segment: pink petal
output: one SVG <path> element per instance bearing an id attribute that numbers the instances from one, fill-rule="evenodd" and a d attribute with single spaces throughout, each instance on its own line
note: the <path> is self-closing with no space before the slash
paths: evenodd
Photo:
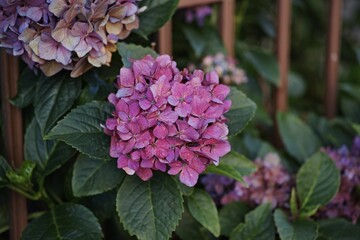
<path id="1" fill-rule="evenodd" d="M 123 87 L 134 87 L 135 80 L 134 75 L 131 69 L 127 68 L 121 68 L 120 71 L 120 86 Z"/>
<path id="2" fill-rule="evenodd" d="M 194 187 L 198 180 L 199 173 L 198 173 L 194 170 L 192 168 L 185 166 L 187 167 L 184 167 L 180 174 L 180 181 L 186 185 L 190 187 Z"/>
<path id="3" fill-rule="evenodd" d="M 168 174 L 173 175 L 175 175 L 179 173 L 182 169 L 182 162 L 178 161 L 174 162 L 173 162 L 169 164 L 170 168 L 168 171 Z"/>
<path id="4" fill-rule="evenodd" d="M 117 98 L 121 98 L 131 96 L 133 93 L 133 89 L 131 88 L 121 88 L 117 91 L 116 96 Z"/>
<path id="5" fill-rule="evenodd" d="M 120 168 L 128 167 L 128 163 L 129 159 L 126 155 L 122 155 L 118 158 L 117 163 L 117 167 Z"/>
<path id="6" fill-rule="evenodd" d="M 143 133 L 137 138 L 137 141 L 135 145 L 136 148 L 140 149 L 146 147 L 150 142 L 152 138 L 149 132 L 150 131 L 147 131 Z"/>
<path id="7" fill-rule="evenodd" d="M 173 95 L 170 95 L 167 100 L 169 104 L 173 106 L 177 106 L 179 102 L 179 99 Z"/>
<path id="8" fill-rule="evenodd" d="M 165 139 L 168 134 L 168 130 L 167 128 L 164 124 L 160 124 L 156 126 L 153 131 L 154 136 L 160 139 Z"/>
<path id="9" fill-rule="evenodd" d="M 178 114 L 176 112 L 169 109 L 168 109 L 164 111 L 160 114 L 159 119 L 161 121 L 169 125 L 172 125 L 170 124 L 175 123 L 178 118 Z"/>
<path id="10" fill-rule="evenodd" d="M 143 168 L 139 168 L 136 172 L 137 176 L 143 180 L 144 181 L 146 181 L 150 179 L 153 175 L 152 171 L 151 169 Z"/>

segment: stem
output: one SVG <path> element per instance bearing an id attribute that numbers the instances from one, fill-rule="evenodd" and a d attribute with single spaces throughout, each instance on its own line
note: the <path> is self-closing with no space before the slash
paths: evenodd
<path id="1" fill-rule="evenodd" d="M 11 189 L 19 193 L 27 198 L 31 200 L 35 200 L 33 201 L 39 200 L 41 196 L 40 195 L 39 193 L 36 193 L 32 191 L 31 193 L 26 191 L 27 190 L 25 190 L 13 185 L 9 185 L 11 186 L 7 186 Z"/>

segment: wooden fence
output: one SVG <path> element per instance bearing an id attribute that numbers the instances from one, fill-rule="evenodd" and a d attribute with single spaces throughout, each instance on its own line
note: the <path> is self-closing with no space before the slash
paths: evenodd
<path id="1" fill-rule="evenodd" d="M 18 72 L 18 68 L 17 59 L 8 55 L 2 50 L 0 56 L 0 67 L 2 107 L 2 114 L 4 126 L 6 157 L 13 167 L 19 167 L 23 159 L 23 130 L 21 110 L 14 107 L 9 104 L 8 99 L 16 95 Z M 329 6 L 329 18 L 328 37 L 326 57 L 326 90 L 324 102 L 327 116 L 331 118 L 335 116 L 336 112 L 337 85 L 339 61 L 339 51 L 340 39 L 342 0 L 331 0 Z M 277 15 L 277 43 L 276 54 L 279 62 L 280 84 L 276 92 L 276 111 L 286 111 L 288 106 L 288 96 L 287 85 L 288 79 L 289 57 L 290 30 L 291 22 L 291 0 L 277 0 L 277 6 L 278 10 Z M 220 4 L 220 13 L 219 28 L 224 44 L 230 56 L 234 56 L 234 37 L 235 29 L 234 22 L 235 0 L 180 0 L 179 8 L 183 8 L 211 4 Z M 11 191 L 9 202 L 9 208 L 11 212 L 10 227 L 10 240 L 16 240 L 20 239 L 21 232 L 25 228 L 27 221 L 27 210 L 25 198 Z M 171 54 L 172 50 L 171 27 L 171 22 L 168 22 L 159 32 L 159 52 Z"/>

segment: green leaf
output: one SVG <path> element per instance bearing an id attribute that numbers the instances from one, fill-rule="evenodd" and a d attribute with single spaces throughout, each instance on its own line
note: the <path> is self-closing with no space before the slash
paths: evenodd
<path id="1" fill-rule="evenodd" d="M 73 174 L 72 179 L 72 187 L 74 195 L 78 197 L 94 195 L 108 191 L 114 188 L 120 184 L 125 175 L 123 171 L 117 168 L 115 160 L 108 160 L 98 159 L 92 158 L 86 155 L 80 155 L 77 160 L 74 166 Z"/>
<path id="2" fill-rule="evenodd" d="M 289 113 L 283 113 L 279 112 L 277 115 L 278 126 L 279 128 L 282 141 L 290 155 L 294 157 L 299 163 L 303 163 L 306 159 L 316 152 L 321 146 L 321 144 L 319 140 L 310 127 L 297 117 L 293 114 Z"/>
<path id="3" fill-rule="evenodd" d="M 253 101 L 246 97 L 246 95 L 244 94 L 239 90 L 234 87 L 231 87 L 230 97 L 229 98 L 232 102 L 231 108 L 230 108 L 229 112 L 224 115 L 230 120 L 227 124 L 229 128 L 229 135 L 235 135 L 241 132 L 251 120 L 254 117 L 256 109 L 256 105 Z"/>
<path id="4" fill-rule="evenodd" d="M 26 132 L 25 137 L 24 151 L 25 153 L 25 159 L 31 161 L 35 162 L 39 171 L 40 171 L 41 175 L 45 176 L 50 174 L 61 166 L 66 162 L 73 156 L 74 156 L 77 151 L 64 143 L 52 140 L 47 141 L 42 139 L 40 127 L 35 118 L 34 118 L 29 125 Z"/>
<path id="5" fill-rule="evenodd" d="M 11 170 L 6 173 L 6 175 L 10 182 L 15 185 L 22 185 L 28 187 L 32 186 L 32 184 L 31 179 L 36 165 L 34 162 L 28 161 L 24 161 L 20 167 L 21 168 L 19 168 L 15 170 Z"/>
<path id="6" fill-rule="evenodd" d="M 285 213 L 281 210 L 277 209 L 274 214 L 274 218 L 277 229 L 281 240 L 315 240 L 318 234 L 318 227 L 316 223 L 310 220 L 304 220 L 302 219 L 294 221 L 293 223 L 289 222 L 288 218 Z"/>
<path id="7" fill-rule="evenodd" d="M 35 75 L 33 71 L 29 68 L 25 68 L 22 72 L 19 78 L 18 82 L 18 86 L 17 95 L 12 99 L 10 101 L 12 104 L 20 108 L 24 108 L 28 106 L 33 103 L 34 99 L 34 93 L 36 88 L 36 84 L 38 80 L 39 82 L 39 77 Z"/>
<path id="8" fill-rule="evenodd" d="M 225 50 L 218 34 L 218 30 L 215 28 L 210 27 L 202 28 L 196 28 L 192 26 L 188 25 L 184 25 L 182 29 L 186 38 L 189 42 L 197 58 L 207 54 L 213 55 L 220 52 L 224 52 L 227 50 Z"/>
<path id="9" fill-rule="evenodd" d="M 172 231 L 174 231 L 181 217 L 183 210 L 182 197 L 176 183 L 172 177 L 159 173 L 155 173 L 153 177 L 148 181 L 145 182 L 134 176 L 126 176 L 118 192 L 117 199 L 117 209 L 120 219 L 120 220 L 131 235 L 135 235 L 141 240 L 166 240 L 170 238 Z"/>
<path id="10" fill-rule="evenodd" d="M 88 240 L 98 240 L 103 238 L 103 236 L 100 225 L 98 221 L 90 210 L 81 205 L 75 204 L 63 204 L 65 205 L 60 205 L 53 208 L 47 213 L 30 222 L 24 231 L 22 236 L 22 240 L 36 240 L 55 239 Z"/>
<path id="11" fill-rule="evenodd" d="M 303 96 L 305 92 L 306 88 L 305 81 L 300 75 L 294 72 L 290 72 L 288 76 L 288 88 L 289 96 L 298 98 Z"/>
<path id="12" fill-rule="evenodd" d="M 132 63 L 132 60 L 136 60 L 141 59 L 145 56 L 149 54 L 154 57 L 158 56 L 158 54 L 152 49 L 147 47 L 143 47 L 139 45 L 132 44 L 128 44 L 121 42 L 120 41 L 117 45 L 118 51 L 122 59 L 122 61 L 124 65 L 124 67 L 131 67 Z"/>
<path id="13" fill-rule="evenodd" d="M 194 219 L 188 212 L 189 211 L 184 211 L 180 222 L 175 231 L 176 235 L 182 240 L 187 240 L 191 239 L 196 240 L 205 240 L 209 239 L 206 235 L 208 234 L 205 234 L 209 232 L 205 229 L 196 221 Z"/>
<path id="14" fill-rule="evenodd" d="M 147 6 L 146 11 L 140 14 L 139 19 L 140 20 L 139 29 L 135 31 L 135 32 L 144 37 L 148 36 L 151 33 L 155 32 L 169 20 L 170 20 L 176 9 L 178 4 L 179 0 L 146 0 L 142 2 L 141 6 Z"/>
<path id="15" fill-rule="evenodd" d="M 212 173 L 226 176 L 234 179 L 238 181 L 244 182 L 243 180 L 243 176 L 249 175 L 256 170 L 256 166 L 253 162 L 249 160 L 244 156 L 237 153 L 237 152 L 232 151 L 220 159 L 220 163 L 218 166 L 210 165 L 208 167 L 206 171 L 206 173 Z"/>
<path id="16" fill-rule="evenodd" d="M 220 210 L 219 214 L 221 230 L 221 235 L 223 235 L 229 237 L 234 228 L 241 223 L 244 222 L 245 216 L 251 209 L 249 206 L 244 203 L 240 202 L 233 202 L 231 203 L 226 205 Z"/>
<path id="17" fill-rule="evenodd" d="M 45 138 L 48 139 L 58 139 L 63 141 L 75 148 L 81 152 L 95 158 L 101 158 L 99 159 L 109 158 L 109 154 L 110 138 L 104 134 L 100 124 L 105 122 L 105 120 L 112 114 L 112 108 L 109 103 L 95 101 L 79 106 L 74 109 L 61 120 L 58 123 Z"/>
<path id="18" fill-rule="evenodd" d="M 180 181 L 178 177 L 174 177 L 174 179 L 176 182 L 180 191 L 183 195 L 188 196 L 192 194 L 194 190 L 194 188 L 193 187 L 189 187 L 184 184 Z"/>
<path id="19" fill-rule="evenodd" d="M 243 53 L 244 58 L 253 66 L 263 79 L 267 80 L 270 83 L 276 86 L 279 86 L 279 66 L 277 62 L 277 60 L 274 55 L 268 52 L 263 51 L 259 50 L 248 50 Z"/>
<path id="20" fill-rule="evenodd" d="M 220 233 L 220 226 L 218 214 L 215 204 L 212 199 L 207 192 L 199 189 L 195 189 L 192 195 L 187 198 L 187 205 L 190 213 L 194 218 L 196 220 L 214 235 L 214 236 L 219 237 Z"/>
<path id="21" fill-rule="evenodd" d="M 7 161 L 1 156 L 0 157 L 0 187 L 5 186 L 8 182 L 9 181 L 6 175 L 7 172 L 11 170 L 11 168 Z"/>
<path id="22" fill-rule="evenodd" d="M 320 206 L 324 205 L 330 201 L 334 197 L 338 190 L 340 182 L 340 174 L 333 160 L 326 154 L 320 151 L 319 151 L 308 159 L 298 172 L 296 180 L 297 192 L 299 198 L 300 206 L 300 216 L 310 216 L 314 214 Z"/>
<path id="23" fill-rule="evenodd" d="M 360 135 L 360 124 L 352 124 L 352 126 L 355 131 L 357 135 Z"/>
<path id="24" fill-rule="evenodd" d="M 232 232 L 230 236 L 230 240 L 246 239 L 249 240 L 275 240 L 275 231 L 274 224 L 272 216 L 270 204 L 262 204 L 252 211 L 248 213 L 245 217 L 245 223 L 240 223 Z"/>
<path id="25" fill-rule="evenodd" d="M 81 90 L 81 81 L 78 79 L 73 79 L 66 73 L 62 72 L 52 77 L 44 77 L 40 78 L 36 86 L 34 108 L 36 118 L 40 126 L 43 136 L 47 134 L 56 123 L 72 106 L 79 95 Z"/>
<path id="26" fill-rule="evenodd" d="M 290 202 L 290 209 L 292 216 L 297 216 L 298 212 L 298 205 L 296 195 L 297 197 L 296 190 L 297 189 L 293 188 L 291 189 Z"/>
<path id="27" fill-rule="evenodd" d="M 353 224 L 343 219 L 333 219 L 325 220 L 318 222 L 319 226 L 319 238 L 316 240 L 358 240 L 360 235 L 360 226 L 358 225 Z"/>

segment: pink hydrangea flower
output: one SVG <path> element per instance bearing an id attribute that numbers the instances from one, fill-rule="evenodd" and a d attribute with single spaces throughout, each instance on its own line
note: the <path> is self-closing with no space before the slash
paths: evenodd
<path id="1" fill-rule="evenodd" d="M 116 51 L 115 43 L 119 40 L 125 39 L 131 31 L 139 27 L 138 13 L 144 9 L 139 9 L 135 0 L 117 0 L 105 1 L 93 0 L 89 1 L 81 0 L 14 0 L 10 1 L 0 1 L 0 47 L 6 48 L 11 55 L 20 56 L 32 68 L 40 68 L 49 77 L 64 69 L 71 70 L 71 77 L 77 77 L 93 67 L 99 67 L 103 65 L 110 65 L 112 52 Z"/>
<path id="2" fill-rule="evenodd" d="M 118 159 L 118 168 L 123 169 L 128 175 L 137 174 L 143 181 L 151 178 L 153 170 L 166 171 L 171 175 L 179 175 L 180 181 L 189 186 L 193 186 L 197 183 L 199 175 L 204 171 L 209 164 L 218 164 L 220 158 L 230 151 L 230 145 L 227 140 L 228 130 L 224 114 L 230 109 L 231 101 L 226 99 L 229 92 L 229 87 L 220 84 L 216 74 L 212 73 L 204 75 L 202 71 L 197 71 L 190 73 L 186 70 L 180 71 L 176 68 L 176 64 L 167 54 L 155 58 L 149 55 L 142 59 L 134 61 L 131 68 L 121 68 L 117 83 L 118 91 L 109 95 L 108 100 L 114 105 L 115 110 L 111 118 L 107 119 L 104 131 L 111 136 L 110 156 Z"/>

